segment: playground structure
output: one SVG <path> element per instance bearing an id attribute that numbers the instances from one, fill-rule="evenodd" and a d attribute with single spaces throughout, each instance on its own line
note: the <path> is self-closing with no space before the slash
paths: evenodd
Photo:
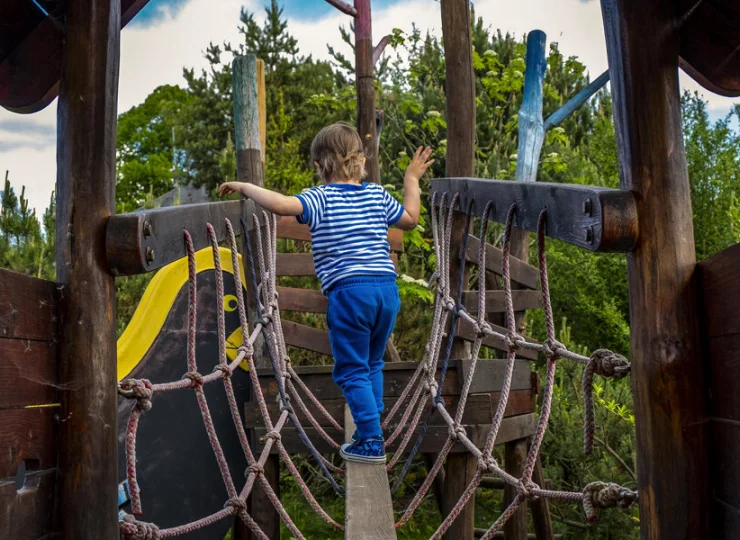
<path id="1" fill-rule="evenodd" d="M 528 344 L 519 339 L 515 313 L 542 302 L 547 312 L 546 265 L 540 249 L 541 291 L 511 291 L 511 280 L 537 287 L 537 270 L 512 257 L 526 258 L 527 231 L 537 232 L 540 246 L 545 234 L 589 249 L 629 252 L 633 385 L 638 444 L 638 477 L 643 538 L 734 538 L 740 531 L 740 501 L 737 496 L 740 409 L 732 387 L 740 378 L 740 319 L 732 312 L 740 293 L 736 280 L 740 259 L 737 245 L 696 267 L 687 174 L 681 141 L 677 71 L 679 63 L 708 89 L 731 95 L 740 95 L 738 11 L 730 2 L 603 1 L 623 190 L 534 183 L 544 128 L 559 118 L 542 119 L 541 100 L 545 36 L 539 32 L 530 33 L 516 183 L 472 179 L 475 102 L 467 1 L 441 2 L 448 81 L 457 81 L 447 92 L 448 144 L 447 179 L 434 180 L 437 245 L 441 258 L 436 309 L 450 315 L 449 352 L 427 351 L 424 364 L 388 364 L 388 397 L 402 405 L 404 387 L 433 398 L 437 412 L 418 450 L 430 453 L 448 452 L 441 509 L 451 517 L 445 538 L 473 538 L 470 485 L 479 480 L 481 461 L 507 483 L 506 538 L 526 538 L 524 500 L 531 501 L 539 537 L 547 537 L 546 497 L 559 495 L 543 488 L 534 459 L 546 420 L 547 380 L 544 385 L 543 410 L 535 427 L 533 384 L 527 364 L 513 359 L 545 351 L 553 371 L 557 357 L 573 359 L 549 336 L 545 344 Z M 276 235 L 306 240 L 306 231 L 280 222 L 273 227 L 249 201 L 232 201 L 109 217 L 113 210 L 115 120 L 119 30 L 146 2 L 69 0 L 66 13 L 50 13 L 32 26 L 21 2 L 11 2 L 10 18 L 20 22 L 0 51 L 11 51 L 0 62 L 0 104 L 12 110 L 31 113 L 53 99 L 60 71 L 57 284 L 1 272 L 0 303 L 3 307 L 0 371 L 0 431 L 12 450 L 0 460 L 0 533 L 7 538 L 41 538 L 57 532 L 64 538 L 113 538 L 137 521 L 117 522 L 116 486 L 123 477 L 116 469 L 116 362 L 113 276 L 158 269 L 231 237 L 226 218 L 247 237 L 242 253 L 265 251 L 249 269 L 261 285 L 263 313 L 255 299 L 255 282 L 245 276 L 248 304 L 231 311 L 248 312 L 251 325 L 238 354 L 208 380 L 229 380 L 238 404 L 245 403 L 245 427 L 252 428 L 253 443 L 226 460 L 231 477 L 240 478 L 252 447 L 261 467 L 249 466 L 250 482 L 261 484 L 248 509 L 232 497 L 211 497 L 224 516 L 239 514 L 258 538 L 257 526 L 271 539 L 279 535 L 278 515 L 264 495 L 275 489 L 278 469 L 270 450 L 329 452 L 341 433 L 343 407 L 334 400 L 306 445 L 299 433 L 309 416 L 288 408 L 280 381 L 288 372 L 314 392 L 330 388 L 325 368 L 288 369 L 284 350 L 267 354 L 271 346 L 287 343 L 323 347 L 317 330 L 282 325 L 272 303 L 279 271 L 310 273 L 310 264 L 269 252 Z M 262 181 L 257 62 L 250 56 L 235 63 L 235 116 L 239 179 Z M 373 52 L 368 1 L 357 0 L 354 7 L 331 1 L 356 19 L 359 129 L 367 142 L 371 179 L 377 180 L 377 134 L 372 89 Z M 368 470 L 346 467 L 347 538 L 372 537 L 366 528 L 360 537 L 350 532 L 363 518 L 388 515 L 387 506 L 362 514 L 352 480 Z M 503 252 L 470 235 L 471 217 L 507 222 L 508 239 Z M 146 429 L 182 413 L 170 392 L 142 416 L 140 451 L 146 447 Z M 486 279 L 479 279 L 478 291 L 464 291 L 467 262 L 506 274 L 504 291 L 486 291 Z M 217 314 L 219 332 L 246 325 L 227 321 L 223 310 L 201 308 L 223 304 L 217 283 L 222 272 L 213 270 L 215 296 L 198 297 L 199 316 Z M 278 307 L 322 311 L 322 299 L 311 292 L 281 291 Z M 199 363 L 180 387 L 191 387 L 211 404 L 217 393 L 197 378 L 213 366 Z M 507 351 L 507 361 L 477 360 L 455 335 L 480 347 L 481 343 Z M 490 436 L 508 444 L 505 471 L 486 459 Z M 120 385 L 143 411 L 151 394 L 134 382 Z M 170 310 L 170 319 L 183 325 L 197 303 L 191 298 Z M 210 407 L 214 417 L 234 424 L 232 406 Z M 435 394 L 437 384 L 448 408 L 463 415 L 450 424 Z M 165 384 L 182 376 L 182 363 L 157 374 Z M 505 314 L 506 329 L 484 322 L 483 313 Z M 574 107 L 607 80 L 603 75 L 569 105 Z M 211 459 L 202 477 L 228 477 Z M 258 387 L 273 400 L 257 415 Z M 382 471 L 373 471 L 380 494 L 389 490 Z M 242 372 L 236 366 L 251 355 L 256 369 Z M 143 524 L 140 537 L 156 538 L 153 527 Z M 632 496 L 622 491 L 612 504 L 629 502 Z M 222 293 L 243 297 L 238 283 Z M 141 498 L 160 498 L 143 484 Z M 162 447 L 187 452 L 174 439 Z M 476 431 L 479 426 L 500 423 L 500 429 Z M 183 229 L 190 231 L 191 250 L 183 242 Z M 238 260 L 231 265 L 233 277 L 241 277 Z M 191 345 L 187 359 L 204 356 Z M 225 453 L 229 439 L 217 430 Z M 592 500 L 577 492 L 569 500 Z M 512 418 L 510 434 L 498 439 Z M 213 364 L 224 365 L 225 350 Z M 429 478 L 441 469 L 439 458 Z"/>

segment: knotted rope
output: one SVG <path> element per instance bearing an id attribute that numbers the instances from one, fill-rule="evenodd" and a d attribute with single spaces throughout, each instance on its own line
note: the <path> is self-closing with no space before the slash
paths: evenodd
<path id="1" fill-rule="evenodd" d="M 588 522 L 595 522 L 598 518 L 597 509 L 603 509 L 616 507 L 623 508 L 627 508 L 639 498 L 636 492 L 626 489 L 615 483 L 593 482 L 584 487 L 583 492 L 583 506 Z"/>
<path id="2" fill-rule="evenodd" d="M 593 352 L 585 368 L 582 380 L 582 387 L 584 398 L 584 454 L 592 454 L 595 429 L 595 416 L 593 398 L 593 375 L 597 374 L 602 377 L 622 378 L 630 373 L 630 363 L 626 358 L 606 349 L 599 349 Z"/>

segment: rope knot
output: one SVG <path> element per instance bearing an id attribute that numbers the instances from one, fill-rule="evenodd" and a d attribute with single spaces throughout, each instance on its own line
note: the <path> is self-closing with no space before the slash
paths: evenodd
<path id="1" fill-rule="evenodd" d="M 516 487 L 518 492 L 522 497 L 532 499 L 530 500 L 535 500 L 539 499 L 539 496 L 535 495 L 534 491 L 540 489 L 540 486 L 533 482 L 531 479 L 525 483 L 524 481 L 520 479 Z"/>
<path id="2" fill-rule="evenodd" d="M 250 465 L 246 468 L 245 475 L 247 478 L 250 474 L 254 474 L 257 478 L 258 477 L 264 474 L 264 468 L 260 465 L 258 463 L 254 463 L 256 464 Z"/>
<path id="3" fill-rule="evenodd" d="M 230 507 L 234 509 L 236 514 L 247 510 L 247 505 L 246 501 L 238 497 L 230 499 L 224 504 L 224 508 Z"/>
<path id="4" fill-rule="evenodd" d="M 548 339 L 542 344 L 543 348 L 543 352 L 548 359 L 552 361 L 556 360 L 561 357 L 563 352 L 567 350 L 564 345 L 556 340 L 552 340 Z"/>
<path id="5" fill-rule="evenodd" d="M 498 463 L 493 456 L 482 456 L 478 460 L 478 467 L 479 471 L 483 472 L 487 472 L 496 473 L 500 468 Z"/>
<path id="6" fill-rule="evenodd" d="M 244 353 L 246 358 L 247 357 L 252 357 L 254 353 L 254 348 L 253 344 L 249 341 L 246 342 L 246 343 L 238 347 L 237 352 L 240 353 Z"/>
<path id="7" fill-rule="evenodd" d="M 268 326 L 269 325 L 273 322 L 273 317 L 271 313 L 265 312 L 261 315 L 260 321 L 259 319 L 258 324 L 260 324 L 264 327 Z"/>
<path id="8" fill-rule="evenodd" d="M 278 395 L 276 400 L 279 405 L 279 408 L 281 412 L 287 411 L 289 414 L 293 414 L 294 410 L 290 404 L 290 398 L 286 395 L 284 401 L 280 395 Z"/>
<path id="9" fill-rule="evenodd" d="M 189 379 L 191 382 L 191 388 L 199 387 L 203 385 L 203 376 L 196 371 L 190 371 L 183 375 L 182 379 Z"/>
<path id="10" fill-rule="evenodd" d="M 214 368 L 214 372 L 220 371 L 223 379 L 228 379 L 231 375 L 232 373 L 228 365 L 222 364 L 217 364 Z"/>
<path id="11" fill-rule="evenodd" d="M 631 366 L 629 361 L 623 356 L 615 353 L 607 349 L 598 349 L 592 353 L 587 365 L 587 369 L 591 368 L 597 374 L 603 377 L 623 378 L 629 373 Z"/>
<path id="12" fill-rule="evenodd" d="M 127 379 L 118 384 L 118 393 L 123 396 L 129 399 L 136 399 L 138 408 L 143 411 L 148 411 L 152 408 L 152 404 L 151 400 L 153 395 L 153 388 L 151 382 L 146 379 Z"/>
<path id="13" fill-rule="evenodd" d="M 466 436 L 467 432 L 462 425 L 457 424 L 449 426 L 449 436 L 452 440 L 457 441 L 459 440 L 460 436 Z"/>
<path id="14" fill-rule="evenodd" d="M 614 483 L 597 482 L 586 485 L 583 489 L 583 505 L 587 520 L 591 523 L 595 522 L 598 518 L 597 509 L 603 509 L 615 507 L 623 508 L 627 508 L 638 499 L 638 493 Z"/>
<path id="15" fill-rule="evenodd" d="M 119 528 L 124 537 L 130 540 L 157 540 L 161 538 L 160 530 L 157 525 L 152 523 L 137 521 L 133 515 L 126 515 L 120 523 Z"/>
<path id="16" fill-rule="evenodd" d="M 264 437 L 264 439 L 269 440 L 267 439 L 272 439 L 276 441 L 280 441 L 281 440 L 281 436 L 280 432 L 273 430 L 274 431 L 269 431 Z"/>
<path id="17" fill-rule="evenodd" d="M 475 323 L 474 329 L 477 338 L 483 338 L 492 332 L 492 328 L 488 322 L 484 320 L 480 320 Z"/>
<path id="18" fill-rule="evenodd" d="M 522 336 L 521 336 L 515 332 L 511 332 L 504 336 L 504 343 L 506 348 L 510 351 L 516 351 L 520 349 L 522 345 L 525 341 Z"/>

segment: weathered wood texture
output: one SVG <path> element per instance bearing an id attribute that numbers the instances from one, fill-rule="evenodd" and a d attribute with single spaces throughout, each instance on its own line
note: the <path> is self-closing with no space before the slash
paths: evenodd
<path id="1" fill-rule="evenodd" d="M 510 273 L 512 281 L 531 289 L 537 289 L 539 282 L 539 272 L 537 268 L 517 258 L 510 259 Z M 502 250 L 489 244 L 486 249 L 486 258 L 485 265 L 487 270 L 498 275 L 502 275 Z M 467 259 L 469 263 L 477 264 L 480 241 L 478 238 L 471 235 L 468 240 Z"/>
<path id="2" fill-rule="evenodd" d="M 447 124 L 446 176 L 472 176 L 474 169 L 475 127 L 476 123 L 475 81 L 472 63 L 472 45 L 469 3 L 465 0 L 442 0 L 441 5 L 442 28 L 446 70 L 445 103 Z M 475 473 L 475 460 L 468 455 L 460 457 L 449 457 L 445 466 L 445 488 L 441 504 L 443 517 L 447 515 L 457 502 Z M 444 536 L 445 540 L 471 540 L 473 536 L 475 500 L 473 496 Z M 460 252 L 460 241 L 469 231 L 465 230 L 465 217 L 460 213 L 456 213 L 452 226 L 451 253 L 456 254 Z M 469 345 L 460 339 L 455 339 L 452 350 L 452 357 L 459 359 L 469 358 L 470 352 Z M 450 270 L 451 295 L 456 298 L 461 268 L 456 258 Z M 466 288 L 467 276 L 463 276 L 463 287 Z M 462 203 L 458 208 L 467 208 Z"/>
<path id="3" fill-rule="evenodd" d="M 311 242 L 311 237 L 309 227 L 304 224 L 299 224 L 293 217 L 284 217 L 278 220 L 277 233 L 277 238 L 281 238 Z M 388 229 L 388 240 L 391 251 L 399 252 L 403 252 L 403 231 L 398 229 Z"/>
<path id="4" fill-rule="evenodd" d="M 308 253 L 278 253 L 276 257 L 277 261 L 277 267 L 276 271 L 278 276 L 316 276 L 312 254 Z M 395 253 L 391 253 L 391 259 L 397 267 L 398 264 L 398 257 Z"/>
<path id="5" fill-rule="evenodd" d="M 496 440 L 496 444 L 502 444 L 510 441 L 528 437 L 533 435 L 536 428 L 536 414 L 525 414 L 506 418 L 502 422 L 501 427 Z M 445 425 L 434 425 L 429 427 L 419 449 L 420 453 L 432 453 L 439 452 L 447 440 L 449 433 L 449 428 Z M 293 427 L 285 427 L 281 432 L 281 440 L 287 451 L 291 453 L 307 453 L 306 448 Z M 490 428 L 490 424 L 480 424 L 470 425 L 462 425 L 466 430 L 468 437 L 479 447 L 484 445 Z M 306 433 L 319 453 L 331 453 L 336 452 L 336 448 L 328 444 L 316 431 L 313 427 L 304 427 Z M 266 428 L 255 428 L 250 430 L 255 439 L 256 451 L 260 450 L 262 441 L 267 432 Z M 451 454 L 464 454 L 475 464 L 476 460 L 463 445 L 458 443 L 451 448 Z M 335 440 L 341 440 L 342 433 L 331 427 L 324 427 L 325 431 Z M 467 477 L 470 471 L 460 471 L 458 467 L 453 469 L 457 477 Z M 401 440 L 396 440 L 390 446 L 389 451 L 394 452 Z M 443 504 L 454 504 L 450 495 Z M 420 432 L 418 426 L 412 437 L 412 442 Z M 446 483 L 445 490 L 449 495 L 450 485 Z M 446 468 L 446 479 L 451 472 Z M 273 448 L 271 452 L 277 454 L 277 449 Z"/>
<path id="6" fill-rule="evenodd" d="M 512 298 L 515 311 L 521 311 L 529 309 L 537 309 L 542 307 L 542 295 L 540 291 L 532 290 L 512 290 Z M 485 311 L 488 313 L 493 313 L 506 312 L 504 290 L 487 290 L 485 297 Z M 465 291 L 463 294 L 463 303 L 467 311 L 472 314 L 477 314 L 478 308 L 478 291 Z"/>
<path id="7" fill-rule="evenodd" d="M 524 471 L 527 454 L 527 439 L 520 439 L 512 441 L 506 443 L 504 450 L 504 460 L 506 472 L 517 478 L 521 477 Z M 509 519 L 504 526 L 504 534 L 507 540 L 525 540 L 527 535 L 527 503 L 525 500 Z M 517 489 L 507 483 L 504 488 L 504 507 L 506 507 L 517 497 Z"/>
<path id="8" fill-rule="evenodd" d="M 553 534 L 553 529 L 549 507 L 549 499 L 542 497 L 536 500 L 529 501 L 535 533 L 538 540 L 551 540 L 557 536 Z M 539 454 L 538 455 L 533 473 L 532 480 L 538 485 L 543 486 L 547 489 L 552 489 L 549 486 L 550 480 L 544 478 L 543 470 Z"/>
<path id="9" fill-rule="evenodd" d="M 346 462 L 345 536 L 346 540 L 391 540 L 396 538 L 395 522 L 390 489 L 385 464 L 373 464 Z M 345 405 L 344 416 L 344 424 L 345 442 L 350 442 L 355 426 L 349 407 Z"/>
<path id="10" fill-rule="evenodd" d="M 286 344 L 292 346 L 330 356 L 332 355 L 329 339 L 328 332 L 295 322 L 283 320 L 282 327 Z"/>
<path id="11" fill-rule="evenodd" d="M 355 71 L 357 98 L 358 131 L 363 142 L 366 159 L 367 180 L 376 183 L 380 183 L 380 176 L 377 147 L 374 77 L 371 7 L 371 0 L 354 0 L 354 7 L 356 11 L 354 28 L 355 32 Z"/>
<path id="12" fill-rule="evenodd" d="M 30 340 L 53 341 L 56 335 L 56 317 L 54 305 L 55 297 L 55 283 L 33 278 L 7 270 L 0 269 L 0 338 L 12 338 Z"/>
<path id="13" fill-rule="evenodd" d="M 196 251 L 211 245 L 205 223 L 210 223 L 213 227 L 220 243 L 227 239 L 227 230 L 224 219 L 229 219 L 236 234 L 241 232 L 240 218 L 245 217 L 251 230 L 253 223 L 251 217 L 257 208 L 251 200 L 241 200 L 168 207 L 112 216 L 108 221 L 106 229 L 106 254 L 108 270 L 114 275 L 121 276 L 145 273 L 161 268 L 187 255 L 183 233 L 186 229 L 192 237 Z"/>
<path id="14" fill-rule="evenodd" d="M 641 228 L 639 244 L 628 257 L 630 301 L 632 381 L 637 437 L 637 464 L 642 539 L 710 538 L 709 517 L 707 410 L 699 334 L 696 288 L 692 280 L 695 264 L 695 251 L 689 183 L 681 126 L 681 113 L 678 74 L 678 37 L 675 24 L 674 1 L 602 0 L 622 189 L 634 191 Z"/>
<path id="15" fill-rule="evenodd" d="M 713 419 L 710 425 L 712 449 L 709 459 L 711 472 L 712 538 L 724 539 L 737 538 L 740 534 L 740 462 L 736 457 L 740 447 L 740 394 L 737 390 L 737 385 L 740 380 L 740 319 L 736 309 L 740 302 L 740 285 L 737 280 L 740 273 L 740 244 L 737 244 L 698 264 L 699 288 L 703 298 L 702 330 L 705 359 L 709 372 L 710 413 Z"/>
<path id="16" fill-rule="evenodd" d="M 481 216 L 489 200 L 494 202 L 490 219 L 504 223 L 510 207 L 516 202 L 517 208 L 513 226 L 536 233 L 539 214 L 543 209 L 547 208 L 546 225 L 546 235 L 594 251 L 606 251 L 629 252 L 635 247 L 638 235 L 637 204 L 631 191 L 567 184 L 517 182 L 460 177 L 432 179 L 431 190 L 440 193 L 446 192 L 459 193 L 459 208 L 467 210 L 469 202 L 473 203 L 472 213 Z"/>
<path id="17" fill-rule="evenodd" d="M 116 130 L 121 14 L 120 0 L 69 0 L 58 109 L 56 217 L 56 258 L 57 280 L 61 288 L 59 303 L 59 376 L 60 390 L 59 465 L 57 506 L 62 538 L 84 539 L 117 538 L 117 439 L 116 346 L 116 304 L 114 279 L 108 272 L 105 255 L 105 228 L 107 220 L 115 211 L 115 180 Z"/>

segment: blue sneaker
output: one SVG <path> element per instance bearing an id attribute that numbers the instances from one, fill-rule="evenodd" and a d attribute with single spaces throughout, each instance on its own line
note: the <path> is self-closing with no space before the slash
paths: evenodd
<path id="1" fill-rule="evenodd" d="M 350 443 L 343 444 L 340 448 L 340 455 L 345 461 L 365 463 L 385 463 L 386 459 L 384 438 L 381 436 L 361 439 L 358 439 Z"/>

